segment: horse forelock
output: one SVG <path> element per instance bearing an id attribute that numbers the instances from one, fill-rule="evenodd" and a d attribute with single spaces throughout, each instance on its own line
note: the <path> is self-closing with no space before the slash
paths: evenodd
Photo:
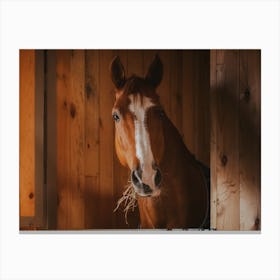
<path id="1" fill-rule="evenodd" d="M 134 75 L 127 79 L 127 80 L 122 90 L 124 95 L 128 96 L 131 95 L 139 95 L 143 97 L 145 96 L 153 99 L 154 101 L 158 101 L 159 99 L 159 97 L 156 93 L 154 88 L 150 85 L 148 81 L 147 81 L 143 78 Z"/>
<path id="2" fill-rule="evenodd" d="M 124 95 L 125 94 L 134 94 L 141 93 L 147 91 L 148 85 L 145 79 L 138 77 L 134 75 L 132 76 L 126 80 L 125 84 L 123 88 Z"/>
<path id="3" fill-rule="evenodd" d="M 154 88 L 143 78 L 133 75 L 127 79 L 122 89 L 118 92 L 115 103 L 114 108 L 119 110 L 119 112 L 123 115 L 125 115 L 128 111 L 129 113 L 129 106 L 131 103 L 131 97 L 138 97 L 141 102 L 142 107 L 143 105 L 143 100 L 147 97 L 155 104 L 159 104 L 159 97 Z"/>

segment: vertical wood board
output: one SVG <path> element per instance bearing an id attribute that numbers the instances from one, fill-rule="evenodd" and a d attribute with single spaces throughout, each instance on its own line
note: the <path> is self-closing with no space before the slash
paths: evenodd
<path id="1" fill-rule="evenodd" d="M 217 122 L 216 126 L 217 132 L 217 157 L 218 161 L 216 162 L 217 182 L 217 228 L 227 230 L 239 230 L 240 226 L 239 219 L 240 214 L 239 197 L 239 114 L 239 55 L 238 51 L 226 51 L 224 57 L 223 65 L 217 73 L 217 85 L 218 89 L 217 100 Z M 224 51 L 218 51 L 217 55 Z"/>
<path id="2" fill-rule="evenodd" d="M 71 87 L 71 50 L 61 50 L 56 52 L 56 67 L 57 77 L 56 86 L 57 98 L 56 102 L 57 128 L 57 193 L 58 197 L 57 214 L 57 229 L 71 229 L 72 227 L 70 217 L 70 199 L 71 195 L 70 180 L 70 141 L 70 119 L 69 117 L 70 113 L 71 99 L 70 95 Z"/>
<path id="3" fill-rule="evenodd" d="M 70 187 L 71 191 L 70 208 L 70 221 L 72 229 L 84 229 L 84 189 L 85 185 L 84 170 L 84 156 L 85 141 L 84 137 L 85 133 L 84 131 L 85 121 L 84 94 L 85 84 L 85 66 L 84 50 L 75 50 L 71 52 L 71 89 L 69 93 L 70 95 L 70 109 L 68 117 L 70 122 Z"/>
<path id="4" fill-rule="evenodd" d="M 113 154 L 114 150 L 113 141 L 113 125 L 112 116 L 111 109 L 112 111 L 114 97 L 113 84 L 111 80 L 109 70 L 109 66 L 114 56 L 113 51 L 108 50 L 100 51 L 100 69 L 99 67 L 100 75 L 100 94 L 100 118 L 99 122 L 100 128 L 100 186 L 101 193 L 100 200 L 100 214 L 102 218 L 102 228 L 111 228 L 113 223 L 114 196 L 113 175 Z"/>
<path id="5" fill-rule="evenodd" d="M 20 121 L 20 192 L 20 216 L 35 216 L 35 50 L 20 50 Z"/>
<path id="6" fill-rule="evenodd" d="M 260 129 L 260 51 L 254 50 L 217 51 L 213 50 L 211 54 L 211 162 L 211 226 L 221 230 L 260 230 Z"/>
<path id="7" fill-rule="evenodd" d="M 240 134 L 239 138 L 240 144 L 240 217 L 240 230 L 259 230 L 261 217 L 260 208 L 260 51 L 255 51 L 249 50 L 247 51 L 240 51 L 240 125 Z"/>
<path id="8" fill-rule="evenodd" d="M 100 93 L 99 88 L 99 57 L 100 55 L 98 50 L 86 50 L 85 53 L 85 148 L 85 206 L 85 227 L 89 229 L 100 226 L 99 204 L 100 192 L 99 177 L 100 171 L 99 167 L 100 155 L 100 146 L 99 123 L 99 97 Z"/>
<path id="9" fill-rule="evenodd" d="M 215 230 L 217 226 L 217 220 L 216 222 L 217 214 L 217 174 L 216 170 L 217 162 L 217 134 L 216 136 L 217 110 L 216 108 L 217 100 L 217 50 L 211 50 L 210 57 L 210 98 L 210 164 L 211 182 L 210 205 L 210 227 Z"/>

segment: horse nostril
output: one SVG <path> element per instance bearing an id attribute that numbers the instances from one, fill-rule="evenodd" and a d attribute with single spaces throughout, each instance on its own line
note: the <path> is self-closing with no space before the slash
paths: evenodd
<path id="1" fill-rule="evenodd" d="M 151 193 L 152 192 L 151 188 L 147 185 L 143 183 L 143 189 L 145 193 Z"/>
<path id="2" fill-rule="evenodd" d="M 154 179 L 155 181 L 155 185 L 158 186 L 160 185 L 162 178 L 161 173 L 159 169 L 157 169 L 156 174 Z"/>
<path id="3" fill-rule="evenodd" d="M 136 184 L 136 186 L 140 184 L 140 180 L 137 170 L 133 170 L 131 176 L 132 181 L 135 186 Z"/>

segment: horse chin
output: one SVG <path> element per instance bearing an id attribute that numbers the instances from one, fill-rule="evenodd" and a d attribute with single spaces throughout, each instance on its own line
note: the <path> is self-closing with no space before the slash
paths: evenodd
<path id="1" fill-rule="evenodd" d="M 160 189 L 154 190 L 150 193 L 146 193 L 141 190 L 138 190 L 140 189 L 134 186 L 135 191 L 137 194 L 139 196 L 143 198 L 147 198 L 152 197 L 150 198 L 155 198 L 159 197 L 161 192 Z"/>
<path id="2" fill-rule="evenodd" d="M 160 196 L 161 190 L 159 189 L 155 190 L 152 192 L 152 193 L 151 197 L 156 198 Z"/>

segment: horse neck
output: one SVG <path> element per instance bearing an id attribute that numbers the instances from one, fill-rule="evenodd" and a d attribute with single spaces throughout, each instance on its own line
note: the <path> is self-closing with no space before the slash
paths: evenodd
<path id="1" fill-rule="evenodd" d="M 183 183 L 185 173 L 183 169 L 187 167 L 188 164 L 192 164 L 193 159 L 194 159 L 192 155 L 186 147 L 179 132 L 169 119 L 164 120 L 163 134 L 164 132 L 164 143 L 165 149 L 162 161 L 160 163 L 160 167 L 163 174 L 164 180 L 162 188 L 164 188 L 163 193 L 158 199 L 150 198 L 138 198 L 138 202 L 142 226 L 147 228 L 154 227 L 165 227 L 168 219 L 166 209 L 174 213 L 174 208 L 178 207 L 174 203 L 175 198 L 174 195 L 181 194 Z M 176 182 L 174 182 L 173 178 L 176 178 Z"/>
<path id="2" fill-rule="evenodd" d="M 163 169 L 168 168 L 170 171 L 170 167 L 174 167 L 179 166 L 183 164 L 187 164 L 194 161 L 194 157 L 187 148 L 182 139 L 181 135 L 177 129 L 168 117 L 166 117 L 166 119 L 164 123 L 163 131 L 164 135 L 164 143 L 165 149 L 163 159 L 161 165 Z"/>

